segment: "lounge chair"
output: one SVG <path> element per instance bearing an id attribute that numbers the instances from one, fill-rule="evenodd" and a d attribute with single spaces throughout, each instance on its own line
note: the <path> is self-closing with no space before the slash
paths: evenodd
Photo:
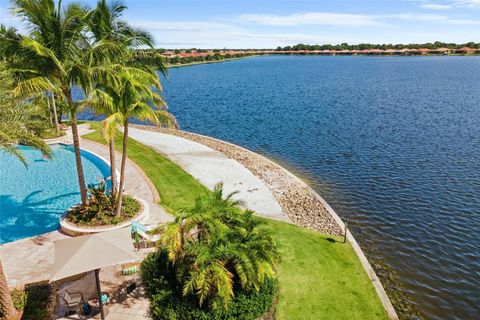
<path id="1" fill-rule="evenodd" d="M 143 240 L 138 239 L 137 244 L 143 243 L 144 245 L 153 244 L 154 244 L 160 240 L 160 235 L 157 234 L 153 235 L 148 234 L 148 231 L 151 231 L 158 227 L 156 226 L 147 226 L 143 225 L 136 221 L 133 221 L 131 225 L 131 230 L 132 234 L 135 234 L 142 238 Z"/>
<path id="2" fill-rule="evenodd" d="M 65 315 L 67 316 L 70 315 L 71 310 L 72 311 L 77 312 L 78 307 L 80 311 L 81 310 L 81 306 L 85 303 L 83 296 L 83 294 L 79 292 L 71 293 L 67 291 L 65 291 L 65 293 L 63 297 L 63 299 L 68 309 Z"/>

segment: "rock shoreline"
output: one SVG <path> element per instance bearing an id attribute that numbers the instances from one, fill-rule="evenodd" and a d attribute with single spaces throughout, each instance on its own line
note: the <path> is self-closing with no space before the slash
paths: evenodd
<path id="1" fill-rule="evenodd" d="M 343 231 L 332 216 L 327 210 L 322 202 L 318 199 L 313 190 L 302 181 L 294 176 L 279 165 L 264 157 L 241 147 L 216 139 L 184 131 L 139 125 L 132 126 L 141 129 L 179 136 L 205 145 L 222 153 L 228 157 L 239 162 L 265 183 L 281 206 L 283 211 L 294 224 L 324 233 L 332 235 L 342 235 Z"/>

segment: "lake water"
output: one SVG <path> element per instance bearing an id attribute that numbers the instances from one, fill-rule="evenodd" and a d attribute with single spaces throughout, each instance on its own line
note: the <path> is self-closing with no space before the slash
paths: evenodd
<path id="1" fill-rule="evenodd" d="M 313 186 L 349 224 L 353 233 L 380 275 L 402 318 L 453 319 L 480 319 L 480 57 L 354 57 L 272 56 L 245 59 L 223 63 L 171 69 L 165 85 L 165 97 L 183 129 L 227 140 L 280 160 L 301 174 L 310 178 Z"/>

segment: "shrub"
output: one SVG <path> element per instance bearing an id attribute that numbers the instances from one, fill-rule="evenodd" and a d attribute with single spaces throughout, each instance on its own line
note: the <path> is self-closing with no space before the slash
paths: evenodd
<path id="1" fill-rule="evenodd" d="M 254 289 L 246 290 L 239 287 L 235 289 L 235 294 L 227 309 L 210 309 L 207 307 L 200 307 L 197 302 L 195 296 L 191 295 L 184 296 L 182 287 L 178 283 L 173 269 L 171 264 L 168 260 L 167 252 L 163 250 L 156 253 L 149 254 L 143 262 L 141 266 L 141 271 L 142 281 L 145 287 L 147 295 L 150 300 L 150 313 L 154 320 L 232 320 L 236 319 L 243 320 L 252 320 L 257 319 L 270 309 L 274 299 L 276 283 L 274 279 L 266 278 L 259 291 Z"/>
<path id="2" fill-rule="evenodd" d="M 133 218 L 140 210 L 141 206 L 136 199 L 130 196 L 126 195 L 123 196 L 121 216 L 116 216 L 115 211 L 111 205 L 115 203 L 115 199 L 105 191 L 105 183 L 102 183 L 97 186 L 89 185 L 89 204 L 84 207 L 79 206 L 71 209 L 67 215 L 67 219 L 74 224 L 82 226 L 92 226 L 115 225 Z"/>
<path id="3" fill-rule="evenodd" d="M 22 311 L 22 319 L 49 320 L 54 308 L 55 302 L 55 292 L 48 283 L 34 283 L 26 286 L 24 290 L 15 289 L 11 291 L 11 294 L 14 306 L 18 311 Z"/>
<path id="4" fill-rule="evenodd" d="M 23 310 L 25 306 L 27 298 L 26 292 L 22 290 L 17 289 L 13 289 L 11 292 L 12 299 L 14 306 L 16 310 Z"/>

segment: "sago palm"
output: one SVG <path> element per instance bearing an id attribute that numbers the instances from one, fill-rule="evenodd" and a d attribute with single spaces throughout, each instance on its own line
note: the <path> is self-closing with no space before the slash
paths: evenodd
<path id="1" fill-rule="evenodd" d="M 161 248 L 167 252 L 169 261 L 173 264 L 177 277 L 182 284 L 184 296 L 192 294 L 197 296 L 200 306 L 207 302 L 212 308 L 228 307 L 229 301 L 233 298 L 235 285 L 239 286 L 247 290 L 259 290 L 266 279 L 274 277 L 274 271 L 273 266 L 279 256 L 272 236 L 253 215 L 252 211 L 243 211 L 239 205 L 243 202 L 232 199 L 233 193 L 224 197 L 222 185 L 218 184 L 212 193 L 198 199 L 194 208 L 178 216 L 175 221 L 167 225 L 162 236 Z"/>

